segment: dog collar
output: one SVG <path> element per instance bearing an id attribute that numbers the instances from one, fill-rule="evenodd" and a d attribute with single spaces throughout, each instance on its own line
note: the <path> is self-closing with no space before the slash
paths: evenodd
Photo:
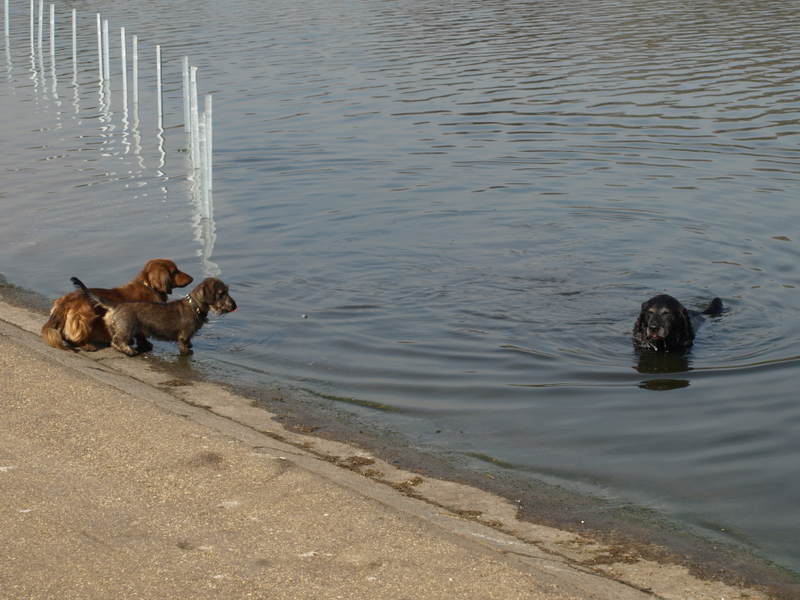
<path id="1" fill-rule="evenodd" d="M 192 309 L 200 316 L 204 323 L 208 323 L 207 312 L 204 314 L 200 307 L 196 305 L 194 301 L 188 293 L 185 298 Z"/>

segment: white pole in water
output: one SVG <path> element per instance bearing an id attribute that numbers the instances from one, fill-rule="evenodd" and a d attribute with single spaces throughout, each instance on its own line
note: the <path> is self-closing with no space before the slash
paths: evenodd
<path id="1" fill-rule="evenodd" d="M 35 0 L 30 0 L 30 28 L 31 50 L 33 54 L 35 42 Z"/>
<path id="2" fill-rule="evenodd" d="M 5 18 L 4 29 L 5 35 L 5 39 L 8 40 L 9 38 L 9 0 L 4 0 Z"/>
<path id="3" fill-rule="evenodd" d="M 132 49 L 133 53 L 132 64 L 132 87 L 133 101 L 135 105 L 138 104 L 139 97 L 138 90 L 138 36 L 134 35 L 132 38 Z"/>
<path id="4" fill-rule="evenodd" d="M 97 25 L 98 47 L 98 58 L 99 74 L 100 82 L 102 83 L 104 79 L 103 58 L 102 26 L 101 17 L 100 13 L 97 13 Z"/>
<path id="5" fill-rule="evenodd" d="M 127 82 L 127 45 L 126 41 L 125 28 L 121 26 L 120 30 L 121 50 L 121 62 L 123 86 L 123 106 L 127 105 L 127 97 L 128 93 Z"/>
<path id="6" fill-rule="evenodd" d="M 38 25 L 38 34 L 37 47 L 41 50 L 42 46 L 43 28 L 43 0 L 39 0 L 39 7 L 38 16 L 39 20 Z"/>
<path id="7" fill-rule="evenodd" d="M 190 67 L 190 83 L 191 121 L 191 131 L 192 157 L 193 165 L 195 170 L 199 169 L 201 165 L 199 153 L 199 129 L 198 114 L 197 91 L 197 86 L 196 77 L 197 67 Z"/>
<path id="8" fill-rule="evenodd" d="M 206 137 L 206 166 L 207 186 L 208 190 L 213 190 L 212 161 L 213 138 L 212 133 L 212 95 L 208 93 L 205 97 L 205 101 Z"/>
<path id="9" fill-rule="evenodd" d="M 156 76 L 157 98 L 157 110 L 158 128 L 163 131 L 163 110 L 162 87 L 162 66 L 161 45 L 156 45 Z"/>
<path id="10" fill-rule="evenodd" d="M 105 79 L 110 84 L 110 70 L 109 47 L 109 24 L 108 20 L 103 20 L 103 67 Z M 110 103 L 110 94 L 109 96 L 109 105 Z"/>
<path id="11" fill-rule="evenodd" d="M 208 218 L 208 189 L 205 169 L 207 148 L 206 143 L 205 114 L 197 115 L 198 119 L 197 125 L 198 135 L 198 156 L 194 171 L 196 173 L 199 185 L 200 198 L 201 218 Z"/>
<path id="12" fill-rule="evenodd" d="M 184 56 L 182 60 L 183 91 L 184 101 L 184 129 L 187 134 L 191 132 L 190 94 L 189 61 L 188 56 Z"/>
<path id="13" fill-rule="evenodd" d="M 50 6 L 49 16 L 50 20 L 50 44 L 51 64 L 54 70 L 55 66 L 55 9 L 54 4 L 51 3 Z"/>
<path id="14" fill-rule="evenodd" d="M 74 7 L 72 10 L 72 47 L 73 69 L 74 72 L 77 72 L 77 39 L 76 10 Z"/>

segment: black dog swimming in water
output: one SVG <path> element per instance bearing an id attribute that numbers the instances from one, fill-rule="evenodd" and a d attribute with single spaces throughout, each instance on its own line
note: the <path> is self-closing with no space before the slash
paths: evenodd
<path id="1" fill-rule="evenodd" d="M 640 313 L 633 330 L 633 338 L 634 346 L 640 350 L 650 350 L 665 351 L 686 349 L 692 347 L 695 336 L 695 331 L 704 320 L 703 315 L 712 316 L 721 314 L 724 309 L 722 302 L 719 298 L 714 298 L 706 309 L 699 313 L 685 308 L 679 301 L 671 296 L 665 294 L 654 297 L 643 303 Z"/>

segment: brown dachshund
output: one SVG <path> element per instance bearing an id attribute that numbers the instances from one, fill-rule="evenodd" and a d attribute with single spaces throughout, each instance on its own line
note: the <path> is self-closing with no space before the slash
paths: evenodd
<path id="1" fill-rule="evenodd" d="M 70 349 L 65 343 L 85 351 L 93 351 L 97 349 L 90 342 L 109 343 L 111 339 L 102 318 L 106 311 L 101 306 L 93 306 L 81 291 L 73 291 L 55 300 L 48 321 L 42 328 L 42 335 L 48 344 L 59 349 Z M 148 262 L 134 280 L 123 286 L 110 289 L 93 288 L 92 292 L 110 302 L 137 301 L 166 302 L 168 295 L 172 293 L 173 288 L 182 288 L 192 283 L 193 278 L 179 270 L 173 261 L 166 259 L 155 259 Z M 153 347 L 145 339 L 141 337 L 142 349 L 148 350 Z"/>
<path id="2" fill-rule="evenodd" d="M 92 305 L 99 306 L 107 310 L 103 318 L 106 326 L 111 334 L 111 347 L 129 356 L 135 356 L 138 352 L 131 347 L 131 342 L 142 337 L 177 342 L 181 354 L 192 354 L 191 339 L 207 320 L 207 316 L 210 310 L 220 315 L 236 311 L 238 307 L 229 294 L 227 285 L 218 278 L 207 278 L 183 299 L 166 303 L 144 302 L 139 301 L 114 303 L 106 301 L 90 290 L 78 279 L 73 277 L 72 282 Z"/>

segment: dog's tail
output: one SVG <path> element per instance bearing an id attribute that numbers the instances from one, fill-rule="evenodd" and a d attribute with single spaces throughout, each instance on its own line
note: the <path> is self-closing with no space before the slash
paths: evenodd
<path id="1" fill-rule="evenodd" d="M 111 308 L 114 304 L 105 300 L 87 288 L 83 283 L 83 282 L 76 277 L 72 277 L 70 280 L 76 288 L 80 290 L 90 303 L 94 306 L 99 306 L 105 308 Z"/>
<path id="2" fill-rule="evenodd" d="M 42 326 L 41 334 L 45 341 L 54 348 L 65 350 L 69 350 L 65 345 L 65 341 L 60 333 L 64 329 L 66 319 L 65 312 L 60 303 L 56 302 L 51 311 L 49 320 Z"/>
<path id="3" fill-rule="evenodd" d="M 722 314 L 724 310 L 723 304 L 720 298 L 717 297 L 712 300 L 710 304 L 701 314 L 706 315 L 712 316 L 716 316 Z"/>

